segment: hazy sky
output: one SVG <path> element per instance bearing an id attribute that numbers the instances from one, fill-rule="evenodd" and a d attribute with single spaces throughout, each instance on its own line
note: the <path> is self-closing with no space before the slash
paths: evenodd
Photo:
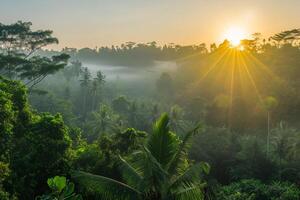
<path id="1" fill-rule="evenodd" d="M 93 47 L 105 45 L 119 44 L 128 41 L 142 42 L 157 41 L 161 43 L 198 44 L 203 42 L 210 43 L 214 41 L 218 42 L 222 40 L 227 29 L 232 26 L 236 26 L 246 30 L 250 34 L 254 32 L 261 32 L 265 36 L 285 30 L 295 28 L 300 28 L 300 0 L 0 0 L 0 23 L 12 23 L 18 20 L 29 21 L 33 22 L 34 29 L 50 29 L 54 31 L 55 36 L 59 38 L 60 44 L 52 48 L 71 47 Z"/>

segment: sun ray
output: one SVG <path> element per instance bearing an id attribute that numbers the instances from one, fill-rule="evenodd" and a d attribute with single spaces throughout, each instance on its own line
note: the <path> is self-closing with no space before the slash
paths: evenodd
<path id="1" fill-rule="evenodd" d="M 232 59 L 234 51 L 231 49 L 230 49 L 228 54 L 226 56 L 223 61 L 223 64 L 220 66 L 218 71 L 216 75 L 215 74 L 215 78 L 216 80 L 220 80 L 222 77 L 220 76 L 224 75 L 224 70 L 226 70 L 226 67 L 227 69 L 229 65 L 230 67 L 230 59 Z"/>
<path id="2" fill-rule="evenodd" d="M 219 64 L 226 55 L 228 55 L 229 51 L 230 53 L 229 49 L 226 49 L 218 59 L 211 65 L 207 71 L 207 73 L 206 71 L 202 77 L 200 77 L 199 81 L 203 80 L 215 67 Z"/>
<path id="3" fill-rule="evenodd" d="M 213 57 L 214 56 L 218 55 L 219 56 L 213 59 L 214 61 L 211 65 L 210 63 L 208 68 L 205 72 L 202 73 L 201 77 L 199 77 L 199 79 L 190 85 L 187 91 L 187 94 L 192 93 L 196 90 L 194 89 L 197 88 L 202 81 L 220 64 L 220 62 L 228 60 L 231 56 L 231 49 L 226 49 L 222 51 L 220 55 L 219 52 L 213 53 Z M 216 71 L 218 72 L 222 71 L 220 70 Z"/>
<path id="4" fill-rule="evenodd" d="M 251 84 L 252 84 L 253 87 L 260 102 L 261 104 L 263 100 L 258 88 L 249 70 L 244 58 L 244 55 L 240 55 L 242 56 L 241 62 L 242 60 L 242 65 L 244 68 L 249 79 Z"/>
<path id="5" fill-rule="evenodd" d="M 245 51 L 246 56 L 251 59 L 252 62 L 258 64 L 260 68 L 261 69 L 265 71 L 271 78 L 275 80 L 280 80 L 278 81 L 282 80 L 281 78 L 272 71 L 270 70 L 268 66 L 267 66 L 255 57 L 252 53 L 247 51 L 246 53 Z"/>
<path id="6" fill-rule="evenodd" d="M 230 130 L 232 123 L 232 114 L 233 104 L 234 92 L 235 76 L 236 60 L 236 53 L 238 52 L 234 51 L 233 54 L 232 61 L 231 72 L 230 89 L 230 101 L 228 115 L 228 126 Z"/>
<path id="7" fill-rule="evenodd" d="M 241 86 L 240 92 L 244 94 L 242 95 L 243 97 L 247 96 L 246 93 L 247 89 L 246 86 L 247 82 L 245 82 L 245 74 L 243 68 L 241 66 L 241 53 L 237 54 L 237 67 L 239 78 L 240 88 Z"/>
<path id="8" fill-rule="evenodd" d="M 246 31 L 243 28 L 234 26 L 227 29 L 227 30 L 224 35 L 224 38 L 228 40 L 233 47 L 238 47 L 240 44 L 241 40 L 246 39 L 244 38 L 248 38 L 247 37 Z"/>

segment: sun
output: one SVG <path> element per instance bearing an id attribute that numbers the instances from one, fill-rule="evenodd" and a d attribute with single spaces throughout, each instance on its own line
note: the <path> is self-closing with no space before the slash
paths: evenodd
<path id="1" fill-rule="evenodd" d="M 239 27 L 231 27 L 228 29 L 227 30 L 224 35 L 224 38 L 228 40 L 233 47 L 238 47 L 240 44 L 241 40 L 245 39 L 247 36 L 246 32 L 243 28 Z"/>

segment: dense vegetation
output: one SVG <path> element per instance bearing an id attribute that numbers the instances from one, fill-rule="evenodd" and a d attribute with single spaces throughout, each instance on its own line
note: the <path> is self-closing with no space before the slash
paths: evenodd
<path id="1" fill-rule="evenodd" d="M 289 200 L 300 199 L 300 59 L 300 30 L 285 31 L 266 39 L 261 38 L 259 34 L 254 34 L 252 39 L 243 40 L 240 46 L 233 48 L 227 40 L 218 46 L 214 44 L 208 50 L 204 44 L 192 46 L 166 45 L 161 47 L 154 42 L 147 44 L 137 44 L 130 42 L 120 47 L 104 47 L 97 49 L 74 49 L 66 48 L 59 52 L 41 49 L 47 45 L 58 43 L 58 39 L 52 36 L 52 31 L 31 31 L 31 23 L 18 22 L 11 25 L 0 24 L 0 48 L 0 199 L 118 199 L 167 199 L 274 200 L 284 199 Z M 124 66 L 122 70 L 151 70 L 156 67 L 156 62 L 174 63 L 178 66 L 176 70 L 168 71 L 161 70 L 158 76 L 149 72 L 146 80 L 110 79 L 101 71 L 101 65 Z M 87 67 L 90 63 L 99 65 L 99 69 L 91 69 Z"/>

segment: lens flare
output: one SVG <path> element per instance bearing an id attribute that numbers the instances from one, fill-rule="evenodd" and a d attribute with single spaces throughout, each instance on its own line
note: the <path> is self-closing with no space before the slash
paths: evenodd
<path id="1" fill-rule="evenodd" d="M 240 45 L 241 40 L 245 39 L 247 36 L 246 31 L 243 29 L 239 27 L 231 27 L 225 32 L 224 37 L 224 38 L 228 40 L 233 47 L 236 47 Z"/>

